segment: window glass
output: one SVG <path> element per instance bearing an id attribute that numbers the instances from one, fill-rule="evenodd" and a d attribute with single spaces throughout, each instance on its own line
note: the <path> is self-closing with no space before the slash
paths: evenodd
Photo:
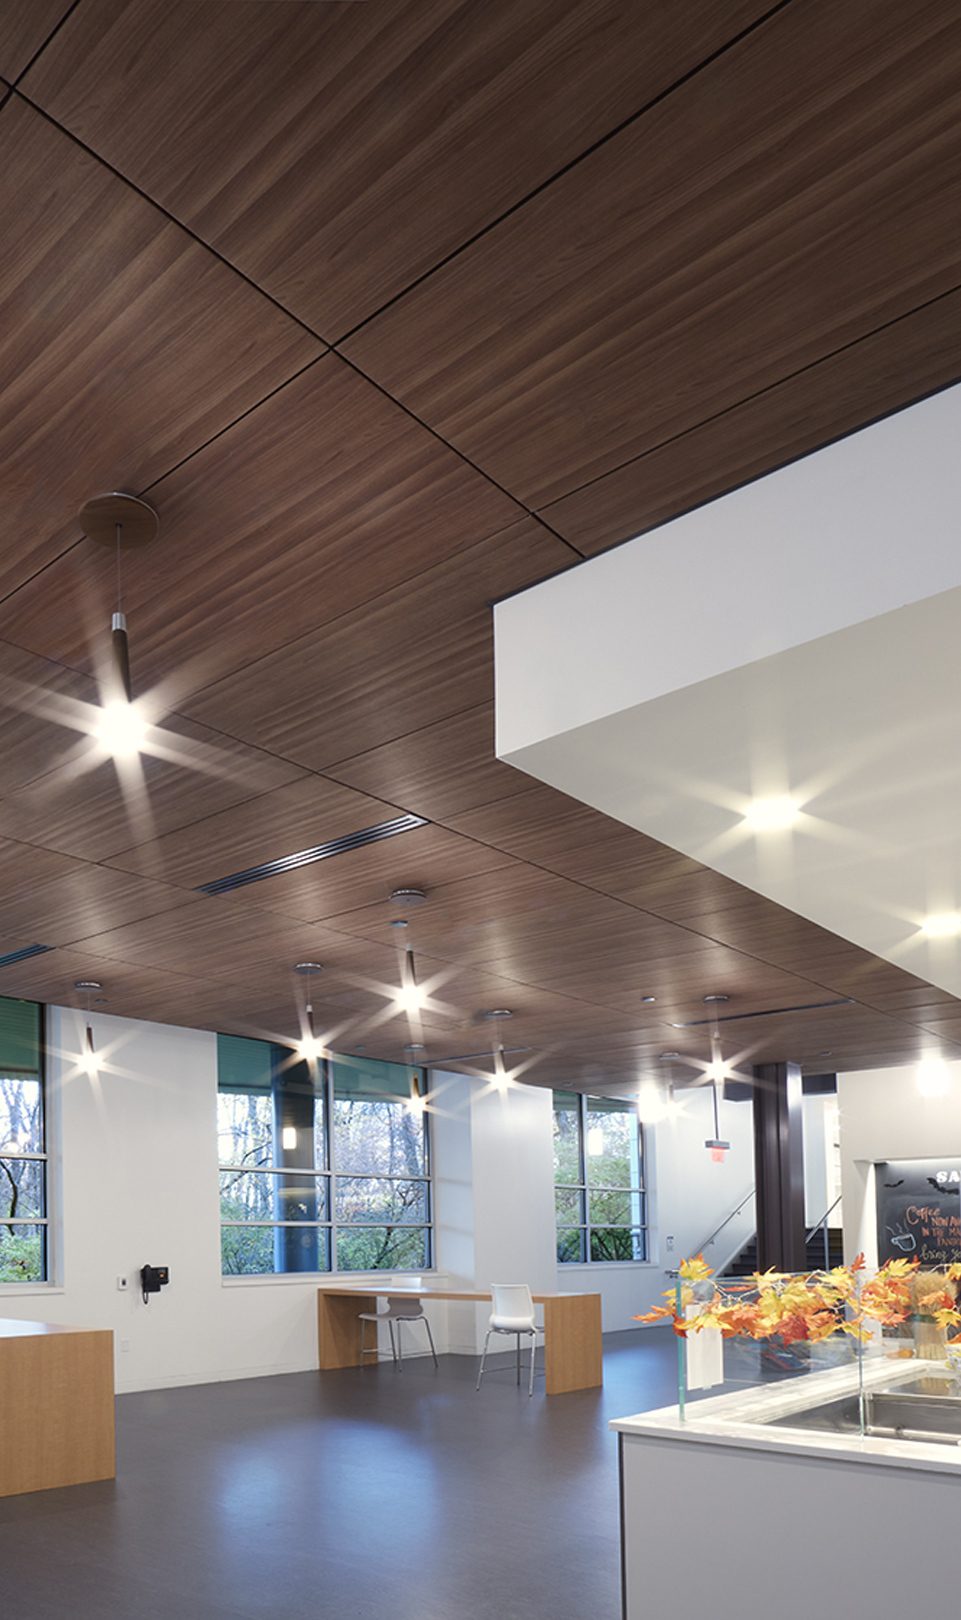
<path id="1" fill-rule="evenodd" d="M 583 1181 L 581 1157 L 579 1097 L 570 1093 L 554 1092 L 554 1151 L 555 1181 L 560 1184 L 579 1184 Z"/>
<path id="2" fill-rule="evenodd" d="M 427 1228 L 373 1227 L 341 1227 L 337 1229 L 336 1245 L 337 1267 L 343 1271 L 361 1271 L 382 1269 L 423 1271 L 430 1265 L 429 1236 Z"/>
<path id="3" fill-rule="evenodd" d="M 430 1265 L 431 1219 L 427 1121 L 423 1110 L 411 1108 L 413 1074 L 419 1096 L 427 1090 L 424 1071 L 362 1058 L 338 1057 L 309 1066 L 283 1046 L 236 1037 L 218 1037 L 218 1128 L 223 1270 L 226 1275 L 252 1275 L 329 1269 L 424 1269 Z"/>
<path id="4" fill-rule="evenodd" d="M 47 1277 L 47 1168 L 43 1098 L 41 1029 L 42 1009 L 37 1003 L 0 997 L 0 1283 L 45 1281 Z"/>
<path id="5" fill-rule="evenodd" d="M 640 1180 L 638 1123 L 636 1109 L 608 1099 L 586 1098 L 586 1158 L 588 1183 L 594 1186 L 629 1187 L 638 1185 Z"/>
<path id="6" fill-rule="evenodd" d="M 622 1100 L 586 1097 L 571 1092 L 554 1093 L 555 1210 L 558 1260 L 562 1263 L 619 1262 L 647 1259 L 647 1213 L 643 1182 L 642 1133 L 634 1106 Z"/>

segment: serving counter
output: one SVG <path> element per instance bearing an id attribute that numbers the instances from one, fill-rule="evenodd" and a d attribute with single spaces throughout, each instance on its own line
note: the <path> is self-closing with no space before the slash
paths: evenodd
<path id="1" fill-rule="evenodd" d="M 623 1620 L 651 1620 L 662 1612 L 672 1620 L 700 1620 L 705 1614 L 736 1615 L 739 1620 L 788 1620 L 860 1620 L 861 1616 L 956 1612 L 961 1594 L 953 1544 L 961 1518 L 961 1388 L 948 1377 L 943 1362 L 881 1359 L 711 1397 L 687 1404 L 613 1421 L 620 1447 Z"/>

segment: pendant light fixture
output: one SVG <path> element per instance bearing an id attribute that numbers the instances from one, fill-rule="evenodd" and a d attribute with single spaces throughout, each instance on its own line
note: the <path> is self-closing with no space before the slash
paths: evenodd
<path id="1" fill-rule="evenodd" d="M 410 1077 L 410 1090 L 408 1105 L 411 1113 L 419 1115 L 425 1111 L 426 1103 L 420 1071 L 412 1070 Z"/>
<path id="2" fill-rule="evenodd" d="M 707 1070 L 712 1086 L 714 1136 L 705 1141 L 705 1147 L 709 1150 L 712 1162 L 723 1163 L 731 1143 L 720 1138 L 719 1112 L 720 1092 L 728 1071 L 723 1056 L 716 1006 L 728 1000 L 727 995 L 715 994 L 704 997 L 705 1004 L 713 1006 L 713 1026 L 711 1036 L 711 1058 Z"/>
<path id="3" fill-rule="evenodd" d="M 499 1043 L 495 1047 L 493 1055 L 494 1077 L 495 1088 L 503 1093 L 507 1088 L 509 1078 L 504 1063 L 504 1050 L 503 1045 Z"/>
<path id="4" fill-rule="evenodd" d="M 100 544 L 110 547 L 115 556 L 117 605 L 111 619 L 111 663 L 105 696 L 95 734 L 115 759 L 136 758 L 147 736 L 146 721 L 133 698 L 126 616 L 123 605 L 122 580 L 122 555 L 124 550 L 152 542 L 160 531 L 157 513 L 148 503 L 129 493 L 111 492 L 93 498 L 80 510 L 79 521 L 85 535 Z"/>
<path id="5" fill-rule="evenodd" d="M 322 964 L 314 961 L 302 961 L 294 965 L 294 971 L 306 977 L 305 1013 L 306 1031 L 299 1045 L 300 1055 L 309 1063 L 314 1064 L 323 1054 L 323 1044 L 318 1040 L 315 1027 L 311 982 L 313 973 L 322 971 Z"/>
<path id="6" fill-rule="evenodd" d="M 97 1074 L 97 1057 L 91 1018 L 91 996 L 102 989 L 102 982 L 90 980 L 75 981 L 75 989 L 83 993 L 86 999 L 86 1022 L 83 1049 L 80 1060 L 80 1067 L 90 1078 Z"/>
<path id="7" fill-rule="evenodd" d="M 401 984 L 396 1000 L 398 1008 L 410 1014 L 415 1014 L 422 1008 L 424 999 L 417 980 L 413 949 L 409 944 L 404 949 L 401 974 Z"/>

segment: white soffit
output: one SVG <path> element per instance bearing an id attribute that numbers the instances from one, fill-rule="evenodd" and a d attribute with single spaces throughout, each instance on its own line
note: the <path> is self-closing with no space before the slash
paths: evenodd
<path id="1" fill-rule="evenodd" d="M 500 605 L 496 612 L 498 755 L 532 775 L 672 846 L 953 993 L 961 995 L 961 939 L 931 939 L 918 931 L 925 916 L 961 910 L 961 389 L 956 387 Z M 752 800 L 784 794 L 801 804 L 800 817 L 788 831 L 750 832 L 742 819 Z"/>

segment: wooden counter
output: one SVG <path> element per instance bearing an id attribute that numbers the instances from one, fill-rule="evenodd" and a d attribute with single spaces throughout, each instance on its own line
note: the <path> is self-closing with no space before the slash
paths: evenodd
<path id="1" fill-rule="evenodd" d="M 106 1479 L 115 1478 L 113 1332 L 78 1328 L 50 1323 L 0 1319 L 0 1497 Z"/>
<path id="2" fill-rule="evenodd" d="M 602 1385 L 601 1299 L 598 1293 L 533 1293 L 534 1304 L 543 1306 L 544 1322 L 546 1394 L 555 1395 Z M 425 1301 L 490 1302 L 490 1290 L 452 1289 L 441 1284 L 330 1282 L 319 1286 L 318 1310 L 319 1366 L 323 1370 L 362 1365 L 359 1312 L 376 1310 L 376 1299 L 405 1295 Z"/>

